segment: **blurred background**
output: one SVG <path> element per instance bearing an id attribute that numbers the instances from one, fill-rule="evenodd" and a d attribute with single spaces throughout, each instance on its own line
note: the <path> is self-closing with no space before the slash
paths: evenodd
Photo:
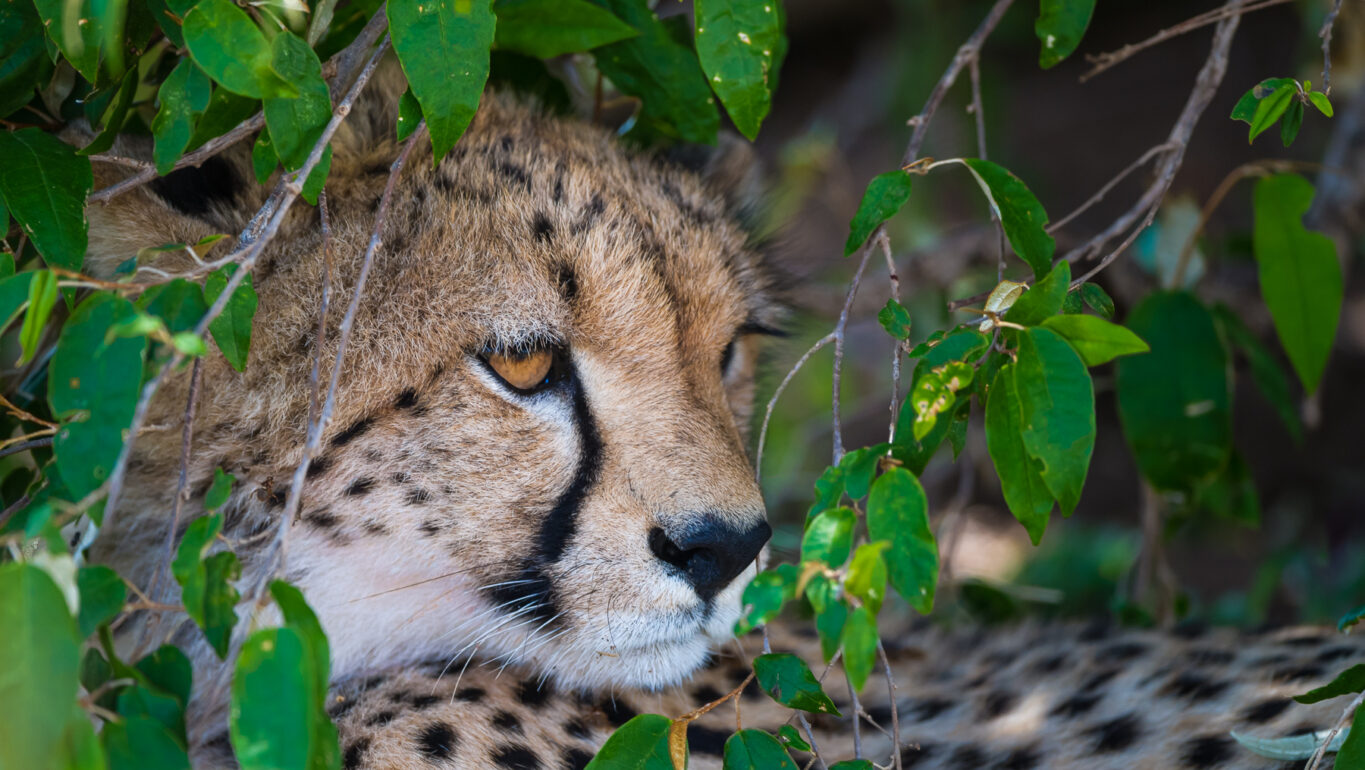
<path id="1" fill-rule="evenodd" d="M 1337 342 L 1321 389 L 1310 401 L 1293 392 L 1307 431 L 1298 444 L 1240 366 L 1235 397 L 1235 443 L 1251 468 L 1258 500 L 1235 515 L 1167 507 L 1164 531 L 1155 539 L 1168 566 L 1173 618 L 1250 626 L 1296 622 L 1331 622 L 1365 600 L 1365 281 L 1359 269 L 1365 228 L 1365 9 L 1359 0 L 1346 0 L 1333 38 L 1332 120 L 1310 113 L 1290 150 L 1270 131 L 1248 146 L 1246 124 L 1228 119 L 1237 98 L 1264 78 L 1291 76 L 1321 84 L 1322 56 L 1318 32 L 1330 1 L 1302 0 L 1247 13 L 1238 27 L 1225 80 L 1197 127 L 1175 184 L 1154 224 L 1097 280 L 1118 304 L 1117 321 L 1169 271 L 1208 197 L 1229 172 L 1247 161 L 1279 157 L 1326 164 L 1343 172 L 1329 180 L 1310 171 L 1320 196 L 1309 222 L 1335 238 L 1345 267 L 1346 299 Z M 770 115 L 757 142 L 773 190 L 767 211 L 774 257 L 794 286 L 792 336 L 769 349 L 755 430 L 773 388 L 804 350 L 832 329 L 857 260 L 841 256 L 849 224 L 868 179 L 896 167 L 910 135 L 907 119 L 918 112 L 956 51 L 993 4 L 978 0 L 788 0 L 790 48 Z M 1208 53 L 1212 25 L 1171 39 L 1081 83 L 1087 58 L 1146 38 L 1220 3 L 1186 0 L 1101 0 L 1078 53 L 1051 70 L 1040 70 L 1033 27 L 1037 3 L 1015 2 L 985 45 L 979 65 L 988 156 L 1023 178 L 1056 222 L 1168 134 Z M 991 620 L 1025 613 L 1091 616 L 1113 612 L 1132 622 L 1151 622 L 1152 611 L 1132 602 L 1145 496 L 1115 413 L 1112 365 L 1094 370 L 1100 432 L 1082 502 L 1071 518 L 1055 517 L 1038 549 L 1006 510 L 985 446 L 980 410 L 973 414 L 967 447 L 956 464 L 946 446 L 923 476 L 944 564 L 939 615 Z M 996 238 L 984 201 L 965 174 L 939 173 L 916 179 L 911 201 L 889 226 L 904 302 L 915 318 L 911 342 L 968 319 L 948 312 L 947 302 L 989 289 L 996 281 Z M 776 557 L 794 558 L 814 481 L 831 459 L 831 348 L 824 349 L 800 371 L 775 409 L 763 459 L 762 482 L 777 530 Z M 843 382 L 844 441 L 849 449 L 886 440 L 891 382 L 891 342 L 874 317 L 890 294 L 883 260 L 873 258 L 853 308 Z M 1198 241 L 1191 286 L 1203 299 L 1231 304 L 1289 371 L 1259 294 L 1250 243 L 1252 181 L 1235 186 Z M 921 156 L 978 156 L 965 71 L 935 117 Z M 1150 164 L 1121 183 L 1098 204 L 1056 234 L 1059 254 L 1093 236 L 1131 206 L 1152 179 Z M 1008 278 L 1026 272 L 1012 257 Z"/>

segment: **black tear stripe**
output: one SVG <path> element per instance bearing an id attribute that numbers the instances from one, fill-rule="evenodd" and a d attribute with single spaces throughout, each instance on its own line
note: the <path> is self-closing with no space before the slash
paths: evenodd
<path id="1" fill-rule="evenodd" d="M 545 571 L 546 567 L 555 563 L 562 557 L 577 528 L 578 513 L 591 488 L 597 483 L 600 473 L 602 446 L 600 435 L 585 394 L 575 375 L 572 382 L 573 423 L 580 440 L 579 459 L 572 482 L 560 496 L 541 524 L 535 551 L 507 580 L 518 581 L 489 589 L 493 597 L 508 612 L 517 612 L 534 603 L 537 608 L 526 613 L 547 623 L 560 614 L 554 588 Z"/>

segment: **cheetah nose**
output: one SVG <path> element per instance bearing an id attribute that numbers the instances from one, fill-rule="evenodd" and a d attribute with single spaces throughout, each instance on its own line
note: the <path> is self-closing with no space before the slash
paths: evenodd
<path id="1" fill-rule="evenodd" d="M 680 532 L 676 540 L 658 526 L 649 532 L 649 545 L 655 556 L 678 570 L 689 581 L 702 601 L 709 601 L 732 581 L 754 561 L 771 534 L 771 527 L 762 519 L 744 529 L 713 516 Z"/>

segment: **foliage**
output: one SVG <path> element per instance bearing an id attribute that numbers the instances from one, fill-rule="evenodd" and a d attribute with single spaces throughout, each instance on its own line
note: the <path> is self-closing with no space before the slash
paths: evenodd
<path id="1" fill-rule="evenodd" d="M 360 35 L 366 24 L 385 24 L 406 80 L 396 141 L 430 140 L 436 163 L 458 143 L 491 80 L 534 94 L 551 106 L 569 101 L 550 66 L 574 66 L 637 105 L 622 133 L 639 145 L 717 141 L 722 107 L 740 133 L 753 140 L 768 114 L 786 50 L 785 12 L 779 0 L 695 0 L 693 17 L 656 14 L 644 0 L 411 0 L 238 5 L 230 0 L 6 1 L 0 4 L 0 136 L 1 318 L 20 367 L 4 438 L 52 437 L 6 468 L 0 534 L 12 548 L 0 569 L 0 659 L 0 768 L 187 768 L 190 664 L 173 646 L 125 662 L 115 651 L 111 627 L 140 606 L 113 569 L 82 564 L 127 456 L 136 417 L 164 373 L 219 354 L 239 373 L 249 367 L 256 296 L 244 250 L 223 236 L 147 249 L 103 281 L 82 274 L 89 237 L 84 206 L 113 190 L 94 190 L 95 168 L 121 134 L 151 136 L 150 174 L 165 176 L 230 142 L 239 127 L 255 125 L 252 161 L 262 185 L 275 178 L 313 204 L 326 184 L 348 53 L 368 58 L 377 40 Z M 1046 209 L 1019 175 L 986 158 L 954 158 L 890 168 L 869 181 L 850 226 L 844 255 L 892 247 L 889 225 L 916 195 L 933 195 L 937 169 L 965 167 L 1014 258 L 969 320 L 919 332 L 911 306 L 892 298 L 877 318 L 913 370 L 886 442 L 845 451 L 819 476 L 794 563 L 772 565 L 745 587 L 738 633 L 760 628 L 793 604 L 811 613 L 826 664 L 838 656 L 852 688 L 865 686 L 882 653 L 877 622 L 891 588 L 913 610 L 928 615 L 939 595 L 940 557 L 921 474 L 947 442 L 957 458 L 973 419 L 981 426 L 1006 506 L 1037 545 L 1057 510 L 1069 517 L 1082 498 L 1097 434 L 1093 368 L 1112 364 L 1125 440 L 1146 482 L 1159 492 L 1256 521 L 1255 484 L 1232 439 L 1233 349 L 1249 360 L 1254 381 L 1296 437 L 1302 432 L 1284 370 L 1236 312 L 1183 288 L 1152 291 L 1124 316 L 1099 284 L 1073 277 L 1071 261 L 1058 259 Z M 240 564 L 218 536 L 235 480 L 220 469 L 166 569 L 180 589 L 182 606 L 214 651 L 232 666 L 230 738 L 242 767 L 322 770 L 341 766 L 336 730 L 325 711 L 330 661 L 326 635 L 300 592 L 282 581 L 269 586 L 283 623 L 247 629 L 244 603 L 269 601 L 239 592 Z M 1278 173 L 1256 183 L 1252 240 L 1262 296 L 1283 350 L 1305 392 L 1314 393 L 1329 362 L 1345 291 L 1334 244 L 1302 222 L 1315 192 L 1301 177 Z M 631 719 L 604 744 L 591 768 L 671 768 L 686 760 L 688 718 L 645 714 Z M 1250 141 L 1279 122 L 1284 146 L 1296 140 L 1308 105 L 1330 119 L 1333 105 L 1308 81 L 1272 77 L 1246 92 L 1231 115 L 1248 123 Z M 760 689 L 786 708 L 838 715 L 815 672 L 796 656 L 776 651 L 752 662 Z M 1075 52 L 1094 13 L 1094 0 L 1041 0 L 1034 24 L 1043 69 Z M 810 749 L 801 732 L 788 725 L 776 734 L 739 729 L 724 744 L 725 768 L 795 767 L 787 749 Z M 183 251 L 202 269 L 165 279 L 142 263 L 165 251 Z M 963 595 L 1002 616 L 1016 612 L 1011 596 L 978 583 Z M 1365 687 L 1358 665 L 1306 700 L 1353 693 Z M 54 129 L 83 117 L 93 134 L 81 149 L 57 139 Z M 1340 745 L 1342 767 L 1365 754 L 1365 726 Z M 830 766 L 847 770 L 872 766 L 853 759 Z M 1343 630 L 1365 615 L 1358 609 L 1340 620 Z"/>

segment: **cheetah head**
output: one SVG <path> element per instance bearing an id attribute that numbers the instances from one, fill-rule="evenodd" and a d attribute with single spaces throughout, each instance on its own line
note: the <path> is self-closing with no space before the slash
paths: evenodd
<path id="1" fill-rule="evenodd" d="M 287 578 L 303 589 L 331 638 L 335 675 L 423 661 L 450 667 L 511 663 L 576 688 L 665 687 L 697 669 L 738 620 L 742 589 L 770 532 L 746 450 L 757 345 L 779 322 L 773 281 L 736 220 L 746 148 L 730 147 L 692 166 L 624 150 L 601 129 L 542 114 L 507 97 L 489 95 L 464 139 L 439 165 L 417 152 L 400 179 L 343 360 L 335 411 L 307 474 L 297 521 L 288 534 Z M 298 205 L 253 275 L 259 298 L 248 367 L 238 374 L 215 351 L 205 359 L 189 476 L 197 507 L 216 466 L 234 473 L 239 483 L 225 510 L 225 533 L 250 575 L 277 524 L 305 434 L 311 363 L 321 353 L 324 384 L 395 147 L 391 100 L 352 117 L 338 140 L 327 191 L 332 233 L 324 249 L 317 210 Z M 92 270 L 107 270 L 147 246 L 239 231 L 264 197 L 242 156 L 184 171 L 90 211 Z M 183 373 L 165 386 L 137 443 L 125 502 L 98 545 L 98 558 L 143 576 L 169 521 L 188 379 Z M 316 334 L 325 273 L 333 290 L 324 335 Z M 170 253 L 157 266 L 172 271 L 193 268 L 184 253 Z"/>

